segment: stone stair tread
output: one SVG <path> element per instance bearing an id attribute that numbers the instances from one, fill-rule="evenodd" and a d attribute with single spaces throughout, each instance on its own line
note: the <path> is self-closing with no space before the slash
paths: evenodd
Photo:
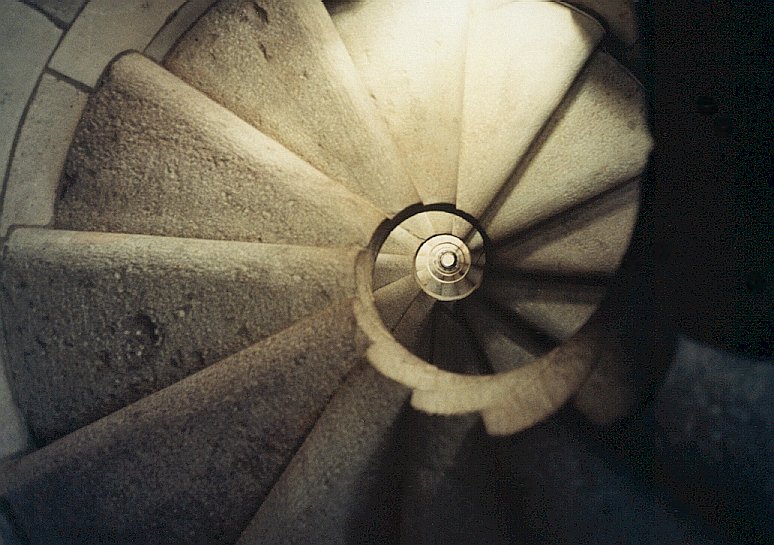
<path id="1" fill-rule="evenodd" d="M 409 390 L 381 375 L 369 365 L 364 365 L 340 388 L 238 541 L 240 545 L 260 544 L 303 545 L 314 543 L 398 543 L 399 515 L 394 503 L 400 495 L 400 472 L 403 453 L 401 435 Z"/>
<path id="2" fill-rule="evenodd" d="M 413 275 L 408 275 L 375 291 L 374 296 L 376 306 L 381 318 L 388 330 L 393 331 L 399 323 L 413 302 L 422 292 Z"/>
<path id="3" fill-rule="evenodd" d="M 544 346 L 527 331 L 515 324 L 511 324 L 502 316 L 495 312 L 490 304 L 479 295 L 474 295 L 464 301 L 461 307 L 461 311 L 468 326 L 473 332 L 479 344 L 485 353 L 489 363 L 496 372 L 502 372 L 526 365 L 547 350 Z"/>
<path id="4" fill-rule="evenodd" d="M 0 492 L 18 527 L 24 531 L 31 543 L 82 543 L 233 544 L 285 468 L 346 376 L 364 362 L 355 341 L 357 328 L 350 300 L 337 304 L 249 348 L 20 459 L 6 464 L 0 474 Z M 378 399 L 386 400 L 390 384 L 368 392 Z"/>
<path id="5" fill-rule="evenodd" d="M 563 98 L 577 75 L 603 35 L 603 29 L 594 19 L 554 2 L 514 2 L 486 11 L 479 11 L 471 20 L 467 52 L 457 197 L 457 207 L 479 218 L 499 192 Z"/>
<path id="6" fill-rule="evenodd" d="M 630 182 L 556 215 L 498 243 L 495 258 L 497 265 L 503 268 L 518 271 L 542 272 L 547 274 L 610 275 L 617 270 L 628 248 L 639 210 L 640 182 L 636 179 Z"/>
<path id="7" fill-rule="evenodd" d="M 401 543 L 483 543 L 498 545 L 507 543 L 503 531 L 495 489 L 498 478 L 490 443 L 478 414 L 451 416 L 430 415 L 420 411 L 413 411 L 404 434 L 408 439 L 408 458 L 403 481 L 401 503 Z M 436 306 L 432 363 L 444 369 L 463 374 L 481 374 L 487 371 L 472 335 L 447 312 Z"/>
<path id="8" fill-rule="evenodd" d="M 278 331 L 301 318 L 355 293 L 354 270 L 358 249 L 308 247 L 89 232 L 77 232 L 42 229 L 16 229 L 6 245 L 2 269 L 3 310 L 9 343 L 9 373 L 17 392 L 17 400 L 37 438 L 46 443 L 179 380 Z"/>
<path id="9" fill-rule="evenodd" d="M 379 253 L 374 264 L 373 281 L 373 289 L 376 290 L 385 286 L 406 276 L 414 274 L 414 255 L 400 255 L 385 253 Z"/>
<path id="10" fill-rule="evenodd" d="M 368 243 L 374 228 L 386 218 L 380 211 L 310 166 L 303 160 L 153 62 L 138 54 L 125 54 L 109 67 L 97 92 L 91 96 L 67 159 L 55 225 L 65 229 L 136 233 L 197 238 L 331 246 Z"/>
<path id="11" fill-rule="evenodd" d="M 331 17 L 366 87 L 414 179 L 419 194 L 425 204 L 439 202 L 454 203 L 456 194 L 460 129 L 468 16 L 470 0 L 445 0 L 442 6 L 437 2 L 367 0 L 337 4 L 331 12 Z"/>
<path id="12" fill-rule="evenodd" d="M 647 163 L 653 143 L 649 130 L 642 89 L 633 76 L 608 54 L 600 51 L 594 54 L 548 126 L 532 153 L 515 172 L 509 183 L 511 188 L 492 216 L 484 220 L 487 232 L 493 240 L 500 240 L 615 187 L 635 179 L 642 173 Z"/>
<path id="13" fill-rule="evenodd" d="M 215 5 L 181 40 L 164 61 L 171 71 L 271 137 L 277 140 L 320 170 L 389 214 L 393 214 L 420 201 L 396 147 L 370 99 L 322 2 L 267 0 L 248 2 L 241 0 L 224 0 Z"/>
<path id="14" fill-rule="evenodd" d="M 575 281 L 558 278 L 520 275 L 517 273 L 505 274 L 490 277 L 484 287 L 484 292 L 490 299 L 495 300 L 506 309 L 523 319 L 559 343 L 567 339 L 581 328 L 593 313 L 605 295 L 605 286 L 596 284 L 584 284 L 582 280 Z"/>

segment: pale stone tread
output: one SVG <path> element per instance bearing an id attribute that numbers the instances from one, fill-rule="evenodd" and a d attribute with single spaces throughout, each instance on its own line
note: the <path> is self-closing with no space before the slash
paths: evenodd
<path id="1" fill-rule="evenodd" d="M 609 275 L 617 270 L 628 248 L 631 235 L 635 226 L 639 210 L 640 181 L 635 180 L 555 216 L 516 235 L 512 238 L 502 240 L 494 253 L 494 260 L 499 267 L 519 271 L 533 271 L 551 274 Z"/>
<path id="2" fill-rule="evenodd" d="M 400 426 L 409 391 L 404 387 L 382 376 L 367 364 L 356 371 L 337 393 L 239 540 L 239 545 L 306 545 L 310 543 L 397 543 L 399 515 L 394 503 L 399 492 Z"/>
<path id="3" fill-rule="evenodd" d="M 617 186 L 637 178 L 646 166 L 653 143 L 649 130 L 643 91 L 638 82 L 610 56 L 598 51 L 591 59 L 549 125 L 532 153 L 515 173 L 509 184 L 509 190 L 498 204 L 493 216 L 484 220 L 487 232 L 494 241 L 502 239 Z"/>
<path id="4" fill-rule="evenodd" d="M 351 299 L 333 306 L 245 350 L 19 460 L 5 465 L 0 472 L 0 493 L 15 522 L 32 543 L 115 543 L 225 545 L 235 542 L 314 425 L 333 394 L 362 360 L 356 341 L 356 329 Z M 389 393 L 394 386 L 380 376 L 362 406 L 386 421 Z M 347 467 L 355 467 L 349 456 L 339 459 L 336 450 L 327 454 Z M 362 434 L 352 436 L 362 442 Z"/>
<path id="5" fill-rule="evenodd" d="M 170 236 L 329 246 L 368 243 L 374 229 L 386 218 L 381 212 L 318 171 L 286 149 L 153 62 L 138 54 L 127 54 L 113 63 L 99 91 L 91 97 L 68 157 L 55 225 L 66 229 L 137 233 Z"/>
<path id="6" fill-rule="evenodd" d="M 386 2 L 382 0 L 369 0 L 339 4 L 332 13 L 332 19 L 358 71 L 412 174 L 419 194 L 425 204 L 439 202 L 454 203 L 456 194 L 464 70 L 470 0 L 419 1 L 403 0 Z"/>
<path id="7" fill-rule="evenodd" d="M 374 107 L 322 2 L 275 0 L 252 1 L 224 0 L 207 13 L 178 44 L 165 61 L 170 70 L 296 153 L 321 171 L 370 201 L 390 215 L 420 201 L 396 147 Z"/>
<path id="8" fill-rule="evenodd" d="M 37 437 L 44 442 L 55 439 L 131 403 L 233 353 L 354 292 L 355 249 L 328 249 L 148 236 L 24 229 L 15 231 L 6 248 L 2 274 L 3 304 L 10 354 L 9 369 L 19 403 Z"/>
<path id="9" fill-rule="evenodd" d="M 575 78 L 602 36 L 602 28 L 592 19 L 576 11 L 552 2 L 513 2 L 489 11 L 481 11 L 471 21 L 467 53 L 457 201 L 457 207 L 479 218 L 498 193 L 567 92 Z"/>

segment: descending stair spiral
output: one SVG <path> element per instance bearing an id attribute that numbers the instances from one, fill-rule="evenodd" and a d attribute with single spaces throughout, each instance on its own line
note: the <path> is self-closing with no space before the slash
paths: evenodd
<path id="1" fill-rule="evenodd" d="M 544 420 L 571 400 L 595 423 L 607 424 L 623 416 L 637 397 L 614 330 L 619 308 L 604 295 L 628 245 L 638 212 L 639 180 L 652 146 L 639 83 L 603 48 L 604 26 L 583 11 L 564 3 L 484 1 L 332 3 L 224 0 L 216 4 L 182 37 L 161 67 L 137 52 L 126 52 L 110 64 L 84 112 L 63 172 L 55 223 L 51 228 L 16 228 L 6 245 L 2 277 L 11 358 L 9 365 L 18 403 L 43 448 L 9 464 L 0 491 L 32 542 L 237 543 L 332 543 L 376 539 L 380 530 L 363 525 L 356 491 L 367 485 L 374 457 L 390 451 L 409 396 L 415 419 L 456 415 L 458 442 L 480 416 L 489 435 L 511 435 Z M 405 514 L 401 540 L 423 523 Z M 404 503 L 421 505 L 424 497 L 414 489 Z M 183 498 L 177 482 L 199 483 Z"/>

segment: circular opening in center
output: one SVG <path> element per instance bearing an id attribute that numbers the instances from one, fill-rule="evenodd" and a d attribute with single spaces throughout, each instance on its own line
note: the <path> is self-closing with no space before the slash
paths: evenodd
<path id="1" fill-rule="evenodd" d="M 456 253 L 451 251 L 447 251 L 442 253 L 439 260 L 442 267 L 447 270 L 452 270 L 456 267 L 458 260 Z"/>
<path id="2" fill-rule="evenodd" d="M 452 301 L 462 299 L 474 291 L 480 284 L 482 276 L 481 256 L 476 253 L 472 254 L 467 245 L 461 238 L 450 234 L 442 234 L 430 237 L 421 244 L 416 254 L 415 261 L 415 278 L 420 287 L 431 296 L 442 301 Z"/>

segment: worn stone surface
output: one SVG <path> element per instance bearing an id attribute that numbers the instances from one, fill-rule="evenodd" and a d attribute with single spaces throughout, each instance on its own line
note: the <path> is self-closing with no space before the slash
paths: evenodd
<path id="1" fill-rule="evenodd" d="M 188 0 L 180 7 L 159 31 L 145 49 L 144 53 L 157 62 L 162 62 L 164 57 L 182 35 L 186 31 L 218 0 Z"/>
<path id="2" fill-rule="evenodd" d="M 176 74 L 293 151 L 320 170 L 389 213 L 395 213 L 420 200 L 404 168 L 397 149 L 371 101 L 329 16 L 321 2 L 302 2 L 225 0 L 205 15 L 167 57 L 165 64 Z"/>
<path id="3" fill-rule="evenodd" d="M 337 4 L 331 12 L 333 21 L 357 69 L 399 149 L 407 166 L 414 176 L 416 187 L 424 203 L 441 202 L 454 203 L 456 195 L 461 116 L 468 20 L 469 0 L 446 0 L 441 7 L 435 3 L 406 0 L 386 2 L 376 0 Z"/>
<path id="4" fill-rule="evenodd" d="M 401 433 L 408 390 L 383 376 L 368 365 L 357 370 L 337 393 L 239 540 L 240 545 L 332 543 L 398 543 L 400 514 L 396 504 L 400 494 L 400 476 L 405 452 Z"/>
<path id="5" fill-rule="evenodd" d="M 103 86 L 91 97 L 68 158 L 55 225 L 69 229 L 140 233 L 157 235 L 317 245 L 367 244 L 376 226 L 385 218 L 381 213 L 252 127 L 148 59 L 132 53 L 114 62 Z"/>
<path id="6" fill-rule="evenodd" d="M 510 490 L 508 497 L 516 533 L 515 542 L 535 544 L 577 543 L 651 545 L 718 544 L 723 543 L 698 521 L 680 515 L 676 506 L 665 501 L 655 490 L 640 482 L 587 434 L 571 431 L 564 425 L 551 421 L 509 438 L 501 439 L 497 447 L 503 481 Z"/>
<path id="7" fill-rule="evenodd" d="M 356 250 L 325 249 L 146 236 L 39 230 L 16 230 L 7 245 L 2 274 L 3 302 L 10 355 L 9 370 L 20 406 L 39 440 L 51 441 L 166 386 L 281 329 L 312 312 L 354 293 L 354 265 Z"/>
<path id="8" fill-rule="evenodd" d="M 500 242 L 493 256 L 493 260 L 498 266 L 516 271 L 542 272 L 548 274 L 606 276 L 612 274 L 618 267 L 629 246 L 629 242 L 636 223 L 639 206 L 639 180 L 629 183 L 570 209 Z"/>
<path id="9" fill-rule="evenodd" d="M 0 176 L 4 177 L 10 159 L 9 155 L 26 105 L 37 83 L 41 73 L 61 34 L 60 30 L 43 15 L 18 1 L 6 0 L 0 3 L 0 82 Z"/>
<path id="10" fill-rule="evenodd" d="M 129 0 L 118 2 L 111 0 L 91 0 L 83 10 L 67 33 L 50 62 L 51 68 L 92 88 L 96 85 L 104 69 L 117 54 L 127 50 L 143 50 L 170 15 L 182 4 L 184 0 L 157 0 L 152 2 L 141 0 Z"/>
<path id="11" fill-rule="evenodd" d="M 484 221 L 489 236 L 497 241 L 639 176 L 646 166 L 653 143 L 648 126 L 643 92 L 636 80 L 609 55 L 598 51 L 591 59 L 545 130 L 537 146 L 514 173 L 509 182 L 510 187 L 493 211 L 494 216 Z"/>
<path id="12" fill-rule="evenodd" d="M 356 326 L 349 301 L 330 308 L 207 369 L 2 468 L 0 472 L 0 492 L 31 543 L 141 543 L 209 545 L 234 543 L 307 435 L 330 398 L 353 367 L 362 362 L 354 342 Z M 341 406 L 357 410 L 343 423 L 348 424 L 350 456 L 335 448 L 324 448 L 318 467 L 329 461 L 357 476 L 355 460 L 364 460 L 381 445 L 381 432 L 401 406 L 402 394 L 371 372 L 370 388 L 350 388 L 350 393 L 360 404 L 345 399 Z M 351 513 L 363 497 L 362 489 L 355 488 L 354 502 L 341 507 Z M 345 438 L 336 427 L 328 432 L 331 439 Z M 379 476 L 378 467 L 370 475 Z M 311 492 L 311 481 L 304 481 Z"/>
<path id="13" fill-rule="evenodd" d="M 550 348 L 544 339 L 535 338 L 530 330 L 522 328 L 516 323 L 508 323 L 504 316 L 499 316 L 491 309 L 491 305 L 478 296 L 473 296 L 462 303 L 461 308 L 465 321 L 474 333 L 478 341 L 486 354 L 489 363 L 495 371 L 500 372 L 517 368 L 530 362 Z"/>
<path id="14" fill-rule="evenodd" d="M 406 422 L 404 434 L 407 438 L 408 457 L 404 474 L 400 506 L 401 516 L 401 544 L 465 543 L 483 543 L 496 545 L 508 543 L 503 522 L 509 518 L 497 492 L 498 473 L 490 442 L 477 414 L 460 416 L 435 416 L 413 411 Z M 446 312 L 436 312 L 433 340 L 434 348 L 431 361 L 442 368 L 459 373 L 478 374 L 486 370 L 468 332 Z"/>
<path id="15" fill-rule="evenodd" d="M 48 74 L 43 74 L 40 83 L 29 107 L 11 163 L 0 222 L 0 236 L 5 236 L 10 225 L 47 225 L 53 221 L 56 195 L 67 152 L 87 98 L 85 94 L 71 85 Z"/>
<path id="16" fill-rule="evenodd" d="M 375 302 L 381 318 L 384 323 L 386 328 L 391 331 L 395 328 L 411 304 L 422 292 L 413 276 L 406 276 L 375 291 L 374 294 Z"/>
<path id="17" fill-rule="evenodd" d="M 29 3 L 36 6 L 46 13 L 65 25 L 70 25 L 78 14 L 81 9 L 88 0 L 29 0 Z"/>
<path id="18" fill-rule="evenodd" d="M 774 539 L 774 446 L 774 368 L 771 361 L 757 361 L 737 356 L 681 336 L 678 342 L 672 366 L 655 398 L 653 407 L 655 419 L 652 430 L 658 474 L 662 483 L 673 489 L 679 498 L 696 506 L 710 522 L 744 538 L 746 542 L 767 543 Z"/>
<path id="19" fill-rule="evenodd" d="M 400 255 L 381 253 L 377 257 L 374 265 L 373 278 L 373 289 L 376 290 L 398 280 L 403 277 L 413 275 L 414 271 L 414 260 L 413 256 L 407 255 Z"/>
<path id="20" fill-rule="evenodd" d="M 488 277 L 482 288 L 486 295 L 529 324 L 558 343 L 567 339 L 585 323 L 596 309 L 605 294 L 604 286 L 584 284 L 579 279 L 575 284 L 569 278 L 563 281 L 546 277 L 530 277 L 523 275 L 505 273 L 501 275 Z"/>
<path id="21" fill-rule="evenodd" d="M 591 18 L 553 2 L 514 2 L 492 10 L 479 13 L 471 22 L 465 70 L 466 76 L 459 166 L 457 207 L 478 218 L 495 197 L 554 110 L 559 105 L 576 76 L 602 36 L 602 28 Z"/>

